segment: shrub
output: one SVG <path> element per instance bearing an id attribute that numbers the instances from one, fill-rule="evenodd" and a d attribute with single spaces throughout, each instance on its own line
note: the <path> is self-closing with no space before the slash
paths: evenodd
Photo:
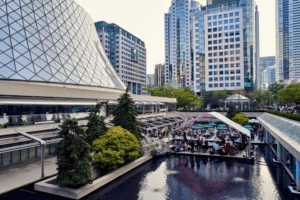
<path id="1" fill-rule="evenodd" d="M 268 113 L 276 115 L 290 119 L 297 121 L 300 121 L 300 115 L 299 115 L 288 113 L 278 112 L 280 111 L 267 110 Z"/>
<path id="2" fill-rule="evenodd" d="M 103 105 L 104 107 L 106 103 L 102 102 L 100 103 L 99 103 L 93 108 L 92 108 L 88 118 L 87 128 L 86 133 L 87 135 L 86 140 L 91 146 L 95 139 L 107 132 L 108 129 L 105 124 L 103 116 L 100 116 L 100 112 Z"/>
<path id="3" fill-rule="evenodd" d="M 136 137 L 131 133 L 127 130 L 122 128 L 121 126 L 117 126 L 112 128 L 106 133 L 98 139 L 95 140 L 93 144 L 93 149 L 96 153 L 93 158 L 98 167 L 105 172 L 109 172 L 114 170 L 121 166 L 130 162 L 138 158 L 139 157 L 140 147 L 139 143 Z"/>
<path id="4" fill-rule="evenodd" d="M 233 121 L 241 125 L 242 126 L 246 125 L 248 123 L 249 119 L 245 114 L 236 114 L 238 115 L 234 115 L 236 116 L 232 118 Z"/>
<path id="5" fill-rule="evenodd" d="M 78 122 L 74 119 L 65 119 L 62 125 L 60 126 L 62 130 L 58 133 L 58 137 L 63 139 L 56 145 L 57 153 L 57 165 L 58 175 L 56 180 L 59 186 L 67 186 L 75 188 L 84 185 L 88 183 L 92 184 L 91 168 L 90 163 L 92 160 L 92 156 L 89 154 L 90 150 L 90 146 L 85 140 L 85 134 L 83 129 L 78 126 Z"/>

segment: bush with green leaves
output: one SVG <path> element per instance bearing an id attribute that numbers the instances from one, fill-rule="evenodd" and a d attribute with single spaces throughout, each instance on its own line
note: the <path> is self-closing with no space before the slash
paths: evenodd
<path id="1" fill-rule="evenodd" d="M 94 141 L 94 140 L 98 138 L 102 135 L 106 133 L 108 130 L 108 129 L 105 124 L 103 116 L 100 116 L 100 112 L 102 107 L 106 105 L 106 103 L 102 102 L 100 103 L 99 103 L 93 108 L 92 108 L 88 118 L 87 128 L 86 133 L 87 135 L 86 140 L 91 146 Z"/>
<path id="2" fill-rule="evenodd" d="M 85 140 L 85 134 L 83 129 L 78 126 L 78 122 L 74 119 L 65 119 L 62 125 L 60 125 L 61 130 L 58 134 L 58 137 L 63 139 L 56 145 L 57 157 L 57 168 L 58 174 L 56 180 L 59 186 L 65 186 L 75 188 L 88 184 L 93 182 L 92 178 L 90 162 L 92 161 L 92 156 L 88 153 L 90 153 L 90 146 Z"/>
<path id="3" fill-rule="evenodd" d="M 104 172 L 110 172 L 116 169 L 121 166 L 126 164 L 138 158 L 140 151 L 140 147 L 139 142 L 134 135 L 127 130 L 121 127 L 122 126 L 118 126 L 112 128 L 98 139 L 95 140 L 92 149 L 97 152 L 93 157 L 94 161 L 100 169 Z"/>
<path id="4" fill-rule="evenodd" d="M 290 119 L 297 121 L 300 121 L 300 115 L 298 115 L 290 113 L 285 113 L 277 111 L 269 110 L 267 110 L 268 113 L 276 115 Z"/>
<path id="5" fill-rule="evenodd" d="M 250 119 L 244 114 L 236 114 L 238 115 L 234 115 L 236 116 L 232 118 L 232 121 L 237 122 L 235 123 L 242 125 L 240 126 L 245 126 L 248 122 Z"/>

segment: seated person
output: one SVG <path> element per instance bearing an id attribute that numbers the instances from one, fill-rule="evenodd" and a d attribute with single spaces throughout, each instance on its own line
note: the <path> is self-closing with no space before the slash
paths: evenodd
<path id="1" fill-rule="evenodd" d="M 228 139 L 225 145 L 225 151 L 228 152 L 230 151 L 230 144 Z"/>
<path id="2" fill-rule="evenodd" d="M 206 141 L 205 140 L 204 145 L 202 143 L 202 148 L 204 151 L 205 153 L 208 149 L 208 142 Z"/>
<path id="3" fill-rule="evenodd" d="M 220 147 L 220 145 L 218 143 L 214 142 L 212 142 L 211 145 L 213 147 L 214 153 L 219 153 Z"/>

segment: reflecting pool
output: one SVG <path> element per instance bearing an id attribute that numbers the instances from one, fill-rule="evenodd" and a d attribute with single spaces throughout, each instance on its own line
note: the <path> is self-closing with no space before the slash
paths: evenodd
<path id="1" fill-rule="evenodd" d="M 254 153 L 255 161 L 254 165 L 243 161 L 209 158 L 193 156 L 178 156 L 174 155 L 160 158 L 156 158 L 148 162 L 110 184 L 83 198 L 89 200 L 158 200 L 162 199 L 183 200 L 197 199 L 210 200 L 228 199 L 233 200 L 259 199 L 268 200 L 299 200 L 291 195 L 287 187 L 292 183 L 291 179 L 281 166 L 276 164 L 272 163 L 272 153 L 269 147 L 265 146 L 255 147 Z M 37 192 L 33 190 L 33 184 L 3 196 L 1 199 L 22 199 L 42 199 L 46 200 L 53 199 L 63 199 L 59 197 Z"/>
<path id="2" fill-rule="evenodd" d="M 110 200 L 114 199 L 118 200 L 123 199 L 174 199 L 209 199 L 213 200 L 218 199 L 232 199 L 236 200 L 241 199 L 268 199 L 272 200 L 287 199 L 285 200 L 298 199 L 291 196 L 287 187 L 291 184 L 291 179 L 280 165 L 271 163 L 272 157 L 272 153 L 268 146 L 262 146 L 260 147 L 255 147 L 254 153 L 255 159 L 255 164 L 249 164 L 243 161 L 216 159 L 193 156 L 177 156 L 173 155 L 168 157 L 154 159 L 116 182 L 84 198 L 89 199 Z"/>

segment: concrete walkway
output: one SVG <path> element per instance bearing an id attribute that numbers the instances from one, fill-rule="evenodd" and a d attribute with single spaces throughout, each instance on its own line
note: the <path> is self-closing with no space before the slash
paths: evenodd
<path id="1" fill-rule="evenodd" d="M 42 180 L 41 175 L 41 171 L 40 158 L 36 158 L 28 161 L 11 165 L 4 167 L 0 167 L 0 178 L 1 182 L 0 187 L 0 195 L 19 188 L 32 183 Z M 49 178 L 49 177 L 54 175 L 57 173 L 56 166 L 56 156 L 52 155 L 44 158 L 45 176 L 45 178 Z"/>

